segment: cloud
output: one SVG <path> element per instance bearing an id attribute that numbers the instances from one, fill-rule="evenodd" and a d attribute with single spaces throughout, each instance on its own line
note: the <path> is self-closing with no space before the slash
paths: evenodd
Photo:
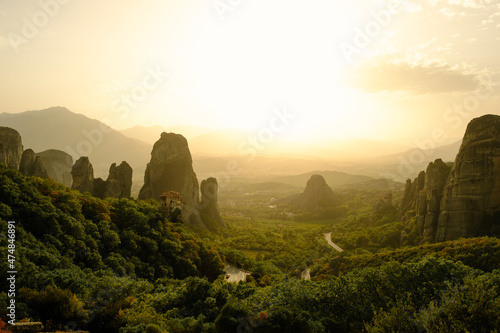
<path id="1" fill-rule="evenodd" d="M 447 93 L 471 91 L 477 88 L 479 84 L 479 80 L 478 73 L 462 66 L 452 66 L 446 63 L 436 62 L 418 63 L 406 61 L 388 59 L 387 56 L 360 66 L 346 73 L 343 80 L 344 83 L 354 88 L 374 93 L 383 92 L 404 92 L 418 95 L 423 94 Z"/>
<path id="2" fill-rule="evenodd" d="M 441 9 L 438 11 L 448 19 L 450 19 L 457 15 L 458 13 L 446 7 Z"/>
<path id="3" fill-rule="evenodd" d="M 494 0 L 448 0 L 447 3 L 453 5 L 457 5 L 462 6 L 468 8 L 473 8 L 477 9 L 482 8 L 486 8 L 490 6 L 494 3 Z"/>

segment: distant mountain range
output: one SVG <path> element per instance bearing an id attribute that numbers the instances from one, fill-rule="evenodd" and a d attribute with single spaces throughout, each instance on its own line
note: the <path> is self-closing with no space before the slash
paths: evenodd
<path id="1" fill-rule="evenodd" d="M 91 119 L 83 115 L 74 113 L 63 107 L 54 107 L 38 111 L 31 111 L 15 114 L 4 113 L 0 114 L 0 125 L 16 129 L 22 137 L 24 149 L 32 148 L 36 153 L 49 149 L 59 149 L 72 155 L 75 161 L 81 156 L 88 156 L 93 165 L 96 176 L 107 177 L 109 168 L 112 163 L 120 163 L 126 160 L 134 170 L 134 178 L 139 175 L 143 178 L 145 168 L 150 156 L 152 145 L 127 137 L 118 131 L 108 127 L 98 120 Z"/>
<path id="2" fill-rule="evenodd" d="M 407 150 L 400 153 L 371 157 L 376 152 L 398 151 L 401 146 L 362 139 L 340 140 L 314 145 L 305 143 L 283 142 L 275 140 L 261 150 L 255 150 L 255 158 L 250 159 L 248 154 L 242 154 L 241 147 L 246 149 L 251 148 L 247 138 L 256 135 L 253 131 L 219 130 L 203 127 L 175 126 L 165 128 L 161 126 L 144 127 L 138 126 L 121 131 L 111 129 L 99 121 L 80 114 L 76 114 L 63 107 L 53 107 L 48 109 L 15 114 L 5 113 L 0 114 L 0 125 L 16 129 L 22 136 L 24 149 L 32 148 L 36 153 L 49 149 L 57 149 L 65 151 L 72 155 L 75 161 L 81 156 L 88 156 L 94 167 L 96 177 L 106 177 L 111 164 L 126 161 L 131 165 L 134 171 L 134 179 L 133 192 L 136 193 L 142 184 L 145 169 L 150 157 L 153 143 L 158 140 L 162 132 L 172 132 L 181 134 L 186 137 L 193 157 L 193 166 L 199 178 L 214 176 L 221 178 L 227 175 L 228 163 L 236 162 L 240 172 L 232 178 L 250 178 L 259 181 L 274 181 L 296 186 L 304 186 L 311 175 L 310 170 L 338 170 L 322 173 L 328 184 L 334 188 L 346 185 L 365 182 L 365 186 L 380 186 L 369 183 L 377 178 L 387 178 L 402 182 L 409 178 L 413 178 L 431 162 L 437 158 L 442 158 L 445 162 L 454 160 L 461 142 L 426 150 L 416 149 Z M 225 180 L 221 179 L 222 186 Z"/>
<path id="3" fill-rule="evenodd" d="M 385 191 L 392 190 L 403 190 L 405 184 L 388 179 L 374 179 L 374 178 L 362 175 L 355 175 L 337 171 L 314 171 L 298 175 L 277 177 L 271 178 L 270 182 L 281 183 L 297 187 L 304 188 L 308 180 L 314 175 L 321 175 L 329 186 L 334 190 L 347 189 L 356 189 Z"/>
<path id="4" fill-rule="evenodd" d="M 211 132 L 215 131 L 214 129 L 206 127 L 188 126 L 173 126 L 165 127 L 157 125 L 158 126 L 150 126 L 146 127 L 142 126 L 135 126 L 131 128 L 120 130 L 121 133 L 130 138 L 133 138 L 152 145 L 159 139 L 162 132 L 170 132 L 183 135 L 186 139 L 190 140 Z"/>

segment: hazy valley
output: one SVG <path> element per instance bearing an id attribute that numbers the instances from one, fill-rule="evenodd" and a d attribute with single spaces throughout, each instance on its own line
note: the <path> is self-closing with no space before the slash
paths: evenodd
<path id="1" fill-rule="evenodd" d="M 500 325 L 500 2 L 489 0 L 432 0 L 414 1 L 370 0 L 343 1 L 237 0 L 128 1 L 0 0 L 0 311 L 0 333 L 425 333 L 498 333 Z"/>
<path id="2" fill-rule="evenodd" d="M 16 247 L 22 269 L 31 271 L 19 278 L 18 316 L 41 322 L 48 330 L 80 328 L 95 332 L 162 332 L 232 332 L 244 329 L 258 332 L 283 331 L 377 332 L 396 328 L 400 330 L 447 329 L 453 325 L 473 329 L 480 327 L 495 328 L 500 295 L 496 291 L 480 294 L 497 284 L 500 222 L 497 158 L 500 117 L 491 115 L 472 120 L 460 145 L 453 144 L 429 150 L 412 150 L 376 157 L 336 158 L 335 154 L 324 156 L 274 156 L 269 152 L 241 157 L 226 151 L 234 142 L 228 133 L 193 134 L 207 129 L 191 129 L 191 140 L 174 133 L 162 132 L 153 145 L 103 126 L 100 122 L 72 113 L 63 107 L 14 115 L 0 114 L 2 177 L 0 216 L 4 233 L 10 228 L 7 221 L 16 220 L 16 232 L 24 238 Z M 418 152 L 428 160 L 406 165 L 396 162 Z M 227 143 L 209 155 L 206 145 L 222 140 Z M 144 128 L 127 132 L 133 136 L 149 134 L 148 142 L 155 136 Z M 79 147 L 88 147 L 88 156 L 73 155 Z M 480 323 L 463 316 L 463 311 L 482 319 Z M 437 321 L 435 310 L 448 316 Z M 482 301 L 491 304 L 486 313 Z M 0 314 L 8 322 L 9 311 Z"/>

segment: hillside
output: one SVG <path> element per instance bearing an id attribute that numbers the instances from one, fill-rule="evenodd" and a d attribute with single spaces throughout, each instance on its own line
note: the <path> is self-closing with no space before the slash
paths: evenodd
<path id="1" fill-rule="evenodd" d="M 234 332 L 246 327 L 255 332 L 303 332 L 379 332 L 388 330 L 409 331 L 430 327 L 432 331 L 448 332 L 451 324 L 463 331 L 482 326 L 492 330 L 499 325 L 500 304 L 498 260 L 499 243 L 497 238 L 480 238 L 428 246 L 410 246 L 399 249 L 403 223 L 394 222 L 393 215 L 370 213 L 374 198 L 371 192 L 345 193 L 342 200 L 349 211 L 348 217 L 323 221 L 272 219 L 273 210 L 266 199 L 277 192 L 293 190 L 290 186 L 279 183 L 263 183 L 246 187 L 259 195 L 233 195 L 231 204 L 223 208 L 229 228 L 220 234 L 196 234 L 181 223 L 173 223 L 166 219 L 157 203 L 125 199 L 98 199 L 47 180 L 23 176 L 19 172 L 0 167 L 0 218 L 0 227 L 5 234 L 10 227 L 7 221 L 16 221 L 16 233 L 21 240 L 16 245 L 17 264 L 23 271 L 16 282 L 20 288 L 16 299 L 18 317 L 42 321 L 48 331 L 56 331 L 71 321 L 76 328 L 98 333 L 169 332 Z M 222 272 L 223 261 L 251 272 L 244 284 L 227 283 Z M 340 254 L 327 245 L 322 234 L 333 231 L 332 240 L 346 250 Z M 7 293 L 0 293 L 0 319 L 6 320 Z M 297 278 L 306 268 L 310 269 L 312 281 L 301 281 Z M 7 242 L 5 237 L 0 243 L 0 250 L 7 254 Z M 435 311 L 445 317 L 442 322 L 434 321 Z M 7 270 L 7 261 L 3 261 L 1 269 Z M 7 282 L 3 281 L 2 289 L 7 291 Z"/>
<path id="2" fill-rule="evenodd" d="M 213 129 L 204 127 L 192 126 L 171 126 L 165 127 L 157 125 L 155 126 L 136 126 L 119 131 L 125 135 L 125 136 L 139 140 L 150 144 L 154 144 L 158 139 L 159 135 L 163 132 L 170 132 L 180 134 L 187 138 L 188 140 L 205 134 L 214 131 Z"/>
<path id="3" fill-rule="evenodd" d="M 161 133 L 168 130 L 161 126 L 152 126 L 148 127 L 140 126 L 134 126 L 134 127 L 122 130 L 120 132 L 127 137 L 134 139 L 153 145 L 159 138 Z"/>
<path id="4" fill-rule="evenodd" d="M 0 125 L 16 129 L 22 136 L 24 149 L 30 148 L 37 152 L 52 149 L 59 149 L 72 155 L 75 161 L 81 156 L 89 156 L 98 177 L 107 177 L 108 171 L 111 164 L 126 161 L 131 165 L 134 171 L 134 177 L 140 175 L 142 179 L 151 149 L 151 145 L 127 137 L 121 133 L 110 128 L 97 120 L 91 119 L 83 115 L 74 113 L 63 107 L 53 107 L 48 109 L 36 111 L 29 111 L 17 114 L 0 113 Z"/>
<path id="5" fill-rule="evenodd" d="M 47 331 L 59 330 L 70 322 L 76 327 L 96 332 L 117 332 L 120 327 L 127 326 L 123 311 L 130 308 L 143 291 L 152 290 L 154 281 L 173 288 L 183 278 L 192 286 L 208 284 L 222 274 L 223 265 L 218 252 L 181 224 L 171 223 L 163 217 L 158 204 L 122 199 L 102 200 L 66 187 L 51 180 L 25 176 L 0 164 L 0 183 L 7 186 L 0 186 L 0 228 L 3 234 L 15 235 L 16 242 L 10 242 L 9 249 L 15 244 L 15 261 L 11 261 L 22 273 L 17 276 L 16 314 L 18 322 L 25 318 L 32 318 L 42 321 Z M 2 279 L 0 296 L 0 326 L 6 318 L 7 281 Z M 181 292 L 176 299 L 178 309 L 182 312 L 192 305 L 192 300 Z M 7 238 L 3 237 L 0 243 L 0 249 L 7 254 Z M 2 271 L 8 271 L 6 259 L 0 263 Z M 224 301 L 220 299 L 214 303 L 221 308 Z M 137 329 L 144 331 L 146 324 Z M 190 316 L 186 311 L 181 316 Z M 210 320 L 216 320 L 213 314 Z"/>

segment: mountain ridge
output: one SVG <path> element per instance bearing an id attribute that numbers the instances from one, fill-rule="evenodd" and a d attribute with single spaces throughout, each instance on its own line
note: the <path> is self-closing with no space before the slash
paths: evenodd
<path id="1" fill-rule="evenodd" d="M 75 161 L 82 156 L 88 156 L 95 167 L 96 175 L 106 177 L 109 166 L 117 161 L 127 160 L 130 164 L 139 174 L 143 174 L 149 155 L 152 146 L 127 137 L 120 132 L 113 129 L 98 120 L 89 118 L 84 115 L 75 113 L 64 107 L 52 107 L 47 109 L 23 112 L 15 114 L 7 113 L 0 114 L 0 125 L 16 129 L 21 135 L 23 139 L 23 144 L 26 149 L 30 148 L 38 152 L 50 149 L 58 149 L 70 154 Z"/>

